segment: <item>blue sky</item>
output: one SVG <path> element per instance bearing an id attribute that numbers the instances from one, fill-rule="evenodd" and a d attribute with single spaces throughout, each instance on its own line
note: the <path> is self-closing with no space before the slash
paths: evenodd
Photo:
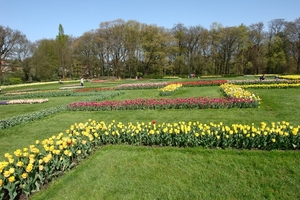
<path id="1" fill-rule="evenodd" d="M 80 36 L 85 32 L 99 28 L 99 23 L 121 19 L 126 21 L 133 20 L 150 25 L 153 24 L 167 28 L 172 28 L 176 24 L 181 23 L 188 27 L 200 25 L 208 29 L 213 22 L 221 23 L 224 26 L 237 26 L 241 24 L 250 25 L 254 23 L 263 22 L 266 27 L 268 22 L 274 19 L 284 19 L 287 21 L 293 21 L 300 16 L 300 0 L 110 0 L 27 0 L 0 0 L 0 25 L 21 31 L 29 40 L 33 42 L 40 39 L 45 39 L 55 38 L 58 33 L 59 24 L 62 24 L 66 35 Z"/>

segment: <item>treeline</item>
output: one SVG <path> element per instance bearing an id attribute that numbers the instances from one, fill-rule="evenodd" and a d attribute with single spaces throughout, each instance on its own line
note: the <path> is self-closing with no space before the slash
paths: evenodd
<path id="1" fill-rule="evenodd" d="M 100 23 L 99 28 L 86 32 L 81 36 L 76 38 L 64 34 L 63 26 L 59 24 L 58 33 L 55 39 L 43 39 L 33 43 L 27 40 L 25 35 L 16 30 L 0 26 L 1 63 L 0 82 L 5 82 L 5 78 L 13 76 L 22 78 L 23 81 L 56 80 L 60 78 L 77 78 L 81 76 L 88 78 L 114 77 L 127 78 L 133 78 L 137 76 L 185 76 L 189 74 L 204 75 L 228 75 L 233 74 L 237 75 L 270 73 L 275 74 L 300 74 L 300 17 L 289 23 L 283 19 L 273 19 L 266 25 L 261 22 L 246 26 L 242 24 L 238 26 L 224 27 L 220 24 L 214 22 L 209 29 L 199 26 L 186 27 L 182 24 L 177 24 L 171 29 L 140 23 L 134 20 L 126 21 L 120 19 L 112 21 Z"/>

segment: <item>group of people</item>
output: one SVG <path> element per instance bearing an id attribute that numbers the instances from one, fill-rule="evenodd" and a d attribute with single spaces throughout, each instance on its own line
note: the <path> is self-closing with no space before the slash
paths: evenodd
<path id="1" fill-rule="evenodd" d="M 261 77 L 260 75 L 260 81 L 261 81 L 265 80 L 265 76 L 264 73 Z"/>
<path id="2" fill-rule="evenodd" d="M 82 76 L 80 80 L 80 85 L 83 86 L 84 86 L 84 80 Z M 63 82 L 60 78 L 59 83 L 59 84 L 63 84 Z M 1 90 L 0 88 L 0 92 L 1 94 Z"/>
<path id="3" fill-rule="evenodd" d="M 265 80 L 265 76 L 264 73 L 261 77 L 260 75 L 260 79 L 259 77 L 260 81 L 261 81 Z M 277 82 L 279 78 L 280 77 L 276 76 L 274 78 Z"/>

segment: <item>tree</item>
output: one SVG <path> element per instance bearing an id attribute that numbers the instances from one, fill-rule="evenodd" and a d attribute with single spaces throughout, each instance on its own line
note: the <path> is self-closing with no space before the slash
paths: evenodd
<path id="1" fill-rule="evenodd" d="M 59 68 L 56 66 L 59 66 L 59 62 L 60 62 L 58 53 L 57 48 L 57 44 L 55 40 L 42 39 L 44 40 L 37 41 L 35 45 L 36 45 L 36 50 L 35 50 L 32 58 L 33 72 L 33 79 L 37 81 L 46 80 L 57 80 L 59 72 Z"/>
<path id="2" fill-rule="evenodd" d="M 5 65 L 8 60 L 12 60 L 18 57 L 18 48 L 21 43 L 26 39 L 26 36 L 21 33 L 21 32 L 17 30 L 13 30 L 8 27 L 6 27 L 0 26 L 0 85 L 2 82 L 3 76 L 3 72 Z"/>
<path id="3" fill-rule="evenodd" d="M 247 61 L 247 66 L 249 66 L 250 67 L 246 69 L 245 73 L 256 74 L 263 73 L 265 65 L 264 66 L 264 61 L 265 51 L 266 49 L 264 45 L 265 39 L 265 35 L 266 35 L 263 30 L 264 30 L 264 24 L 261 22 L 253 24 L 252 23 L 249 27 L 249 44 L 247 50 L 247 57 L 246 55 Z"/>
<path id="4" fill-rule="evenodd" d="M 239 42 L 239 37 L 240 32 L 238 27 L 227 27 L 223 28 L 223 27 L 217 24 L 212 27 L 211 33 L 212 37 L 212 42 L 213 54 L 216 66 L 216 73 L 219 74 L 230 74 L 231 71 L 232 61 L 233 56 L 236 54 L 238 48 Z"/>
<path id="5" fill-rule="evenodd" d="M 246 58 L 247 49 L 251 46 L 249 39 L 249 30 L 245 25 L 241 24 L 241 25 L 237 27 L 238 36 L 237 41 L 237 46 L 236 50 L 233 55 L 233 66 L 236 68 L 232 70 L 232 72 L 239 75 L 244 74 L 245 70 L 251 66 L 252 66 Z"/>
<path id="6" fill-rule="evenodd" d="M 268 24 L 269 30 L 267 34 L 268 34 L 267 47 L 268 51 L 265 58 L 267 66 L 266 71 L 266 73 L 279 73 L 283 71 L 281 70 L 278 71 L 278 68 L 281 68 L 284 63 L 285 65 L 286 61 L 284 49 L 284 44 L 282 38 L 282 33 L 284 32 L 284 28 L 286 23 L 283 19 L 272 19 Z"/>
<path id="7" fill-rule="evenodd" d="M 104 38 L 105 44 L 105 62 L 110 68 L 112 74 L 117 77 L 124 76 L 124 71 L 126 55 L 126 50 L 124 46 L 125 42 L 125 31 L 124 33 L 125 25 L 125 21 L 119 19 L 113 21 L 101 23 L 99 28 L 101 31 L 103 40 Z"/>
<path id="8" fill-rule="evenodd" d="M 63 79 L 66 75 L 66 73 L 69 69 L 70 71 L 70 63 L 68 63 L 69 59 L 68 58 L 69 53 L 68 40 L 68 36 L 64 34 L 64 30 L 62 25 L 60 23 L 59 26 L 59 32 L 57 36 L 56 35 L 57 49 L 59 57 L 59 64 L 58 68 L 59 74 Z"/>
<path id="9" fill-rule="evenodd" d="M 22 69 L 23 73 L 23 78 L 22 76 L 23 81 L 29 81 L 29 83 L 32 79 L 32 74 L 31 70 L 32 66 L 31 61 L 32 56 L 34 47 L 32 43 L 25 37 L 21 39 L 19 44 L 17 45 L 16 50 L 17 57 L 15 59 L 15 65 Z"/>
<path id="10" fill-rule="evenodd" d="M 176 42 L 175 43 L 177 47 L 177 51 L 173 51 L 175 52 L 173 53 L 170 60 L 173 62 L 175 74 L 177 74 L 188 73 L 187 66 L 186 56 L 187 50 L 186 37 L 188 29 L 182 24 L 180 23 L 178 24 L 176 24 L 171 30 L 171 32 L 173 36 L 176 40 L 175 39 Z"/>
<path id="11" fill-rule="evenodd" d="M 275 36 L 270 42 L 269 40 L 269 45 L 268 43 L 269 49 L 268 56 L 266 57 L 267 61 L 267 73 L 283 73 L 284 71 L 285 70 L 281 67 L 286 64 L 286 58 L 283 46 L 283 42 L 281 38 L 279 36 Z"/>
<path id="12" fill-rule="evenodd" d="M 194 73 L 192 74 L 196 73 L 196 67 L 197 63 L 194 61 L 197 61 L 198 63 L 200 56 L 201 58 L 201 54 L 199 54 L 199 47 L 201 36 L 201 32 L 203 31 L 203 27 L 199 26 L 191 26 L 193 27 L 189 27 L 186 36 L 186 43 L 187 51 L 186 55 L 188 66 L 188 72 L 189 74 Z"/>
<path id="13" fill-rule="evenodd" d="M 296 68 L 295 72 L 299 74 L 300 72 L 300 17 L 295 20 L 295 21 L 287 23 L 285 31 L 285 33 L 288 39 L 289 43 L 289 51 L 290 55 L 294 60 L 296 64 Z"/>
<path id="14" fill-rule="evenodd" d="M 75 59 L 80 63 L 81 69 L 78 68 L 76 71 L 76 75 L 83 76 L 87 76 L 91 78 L 99 76 L 100 72 L 100 65 L 104 63 L 102 62 L 104 61 L 100 60 L 101 50 L 99 43 L 102 39 L 98 36 L 96 31 L 88 31 L 90 32 L 85 32 L 81 37 L 77 38 L 74 42 L 74 55 Z"/>
<path id="15" fill-rule="evenodd" d="M 139 56 L 141 52 L 140 43 L 141 28 L 141 24 L 140 23 L 136 21 L 131 20 L 127 22 L 126 23 L 124 29 L 125 39 L 124 43 L 125 53 L 125 76 L 128 77 L 132 78 L 132 77 L 137 75 L 139 63 Z"/>
<path id="16" fill-rule="evenodd" d="M 174 44 L 174 38 L 169 30 L 167 30 L 161 27 L 157 27 L 156 25 L 143 25 L 141 33 L 141 61 L 142 65 L 141 66 L 141 70 L 144 75 L 159 74 L 163 75 L 164 68 L 168 65 L 168 55 L 172 53 L 173 48 L 172 44 Z"/>

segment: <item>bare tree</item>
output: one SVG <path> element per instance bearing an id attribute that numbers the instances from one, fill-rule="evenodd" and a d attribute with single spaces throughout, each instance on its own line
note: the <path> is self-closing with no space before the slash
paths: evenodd
<path id="1" fill-rule="evenodd" d="M 19 43 L 20 45 L 26 36 L 21 33 L 21 32 L 17 30 L 13 30 L 8 27 L 6 27 L 0 26 L 0 84 L 2 83 L 3 75 L 3 69 L 5 65 L 5 64 L 9 59 L 11 60 L 18 57 L 18 51 Z"/>

